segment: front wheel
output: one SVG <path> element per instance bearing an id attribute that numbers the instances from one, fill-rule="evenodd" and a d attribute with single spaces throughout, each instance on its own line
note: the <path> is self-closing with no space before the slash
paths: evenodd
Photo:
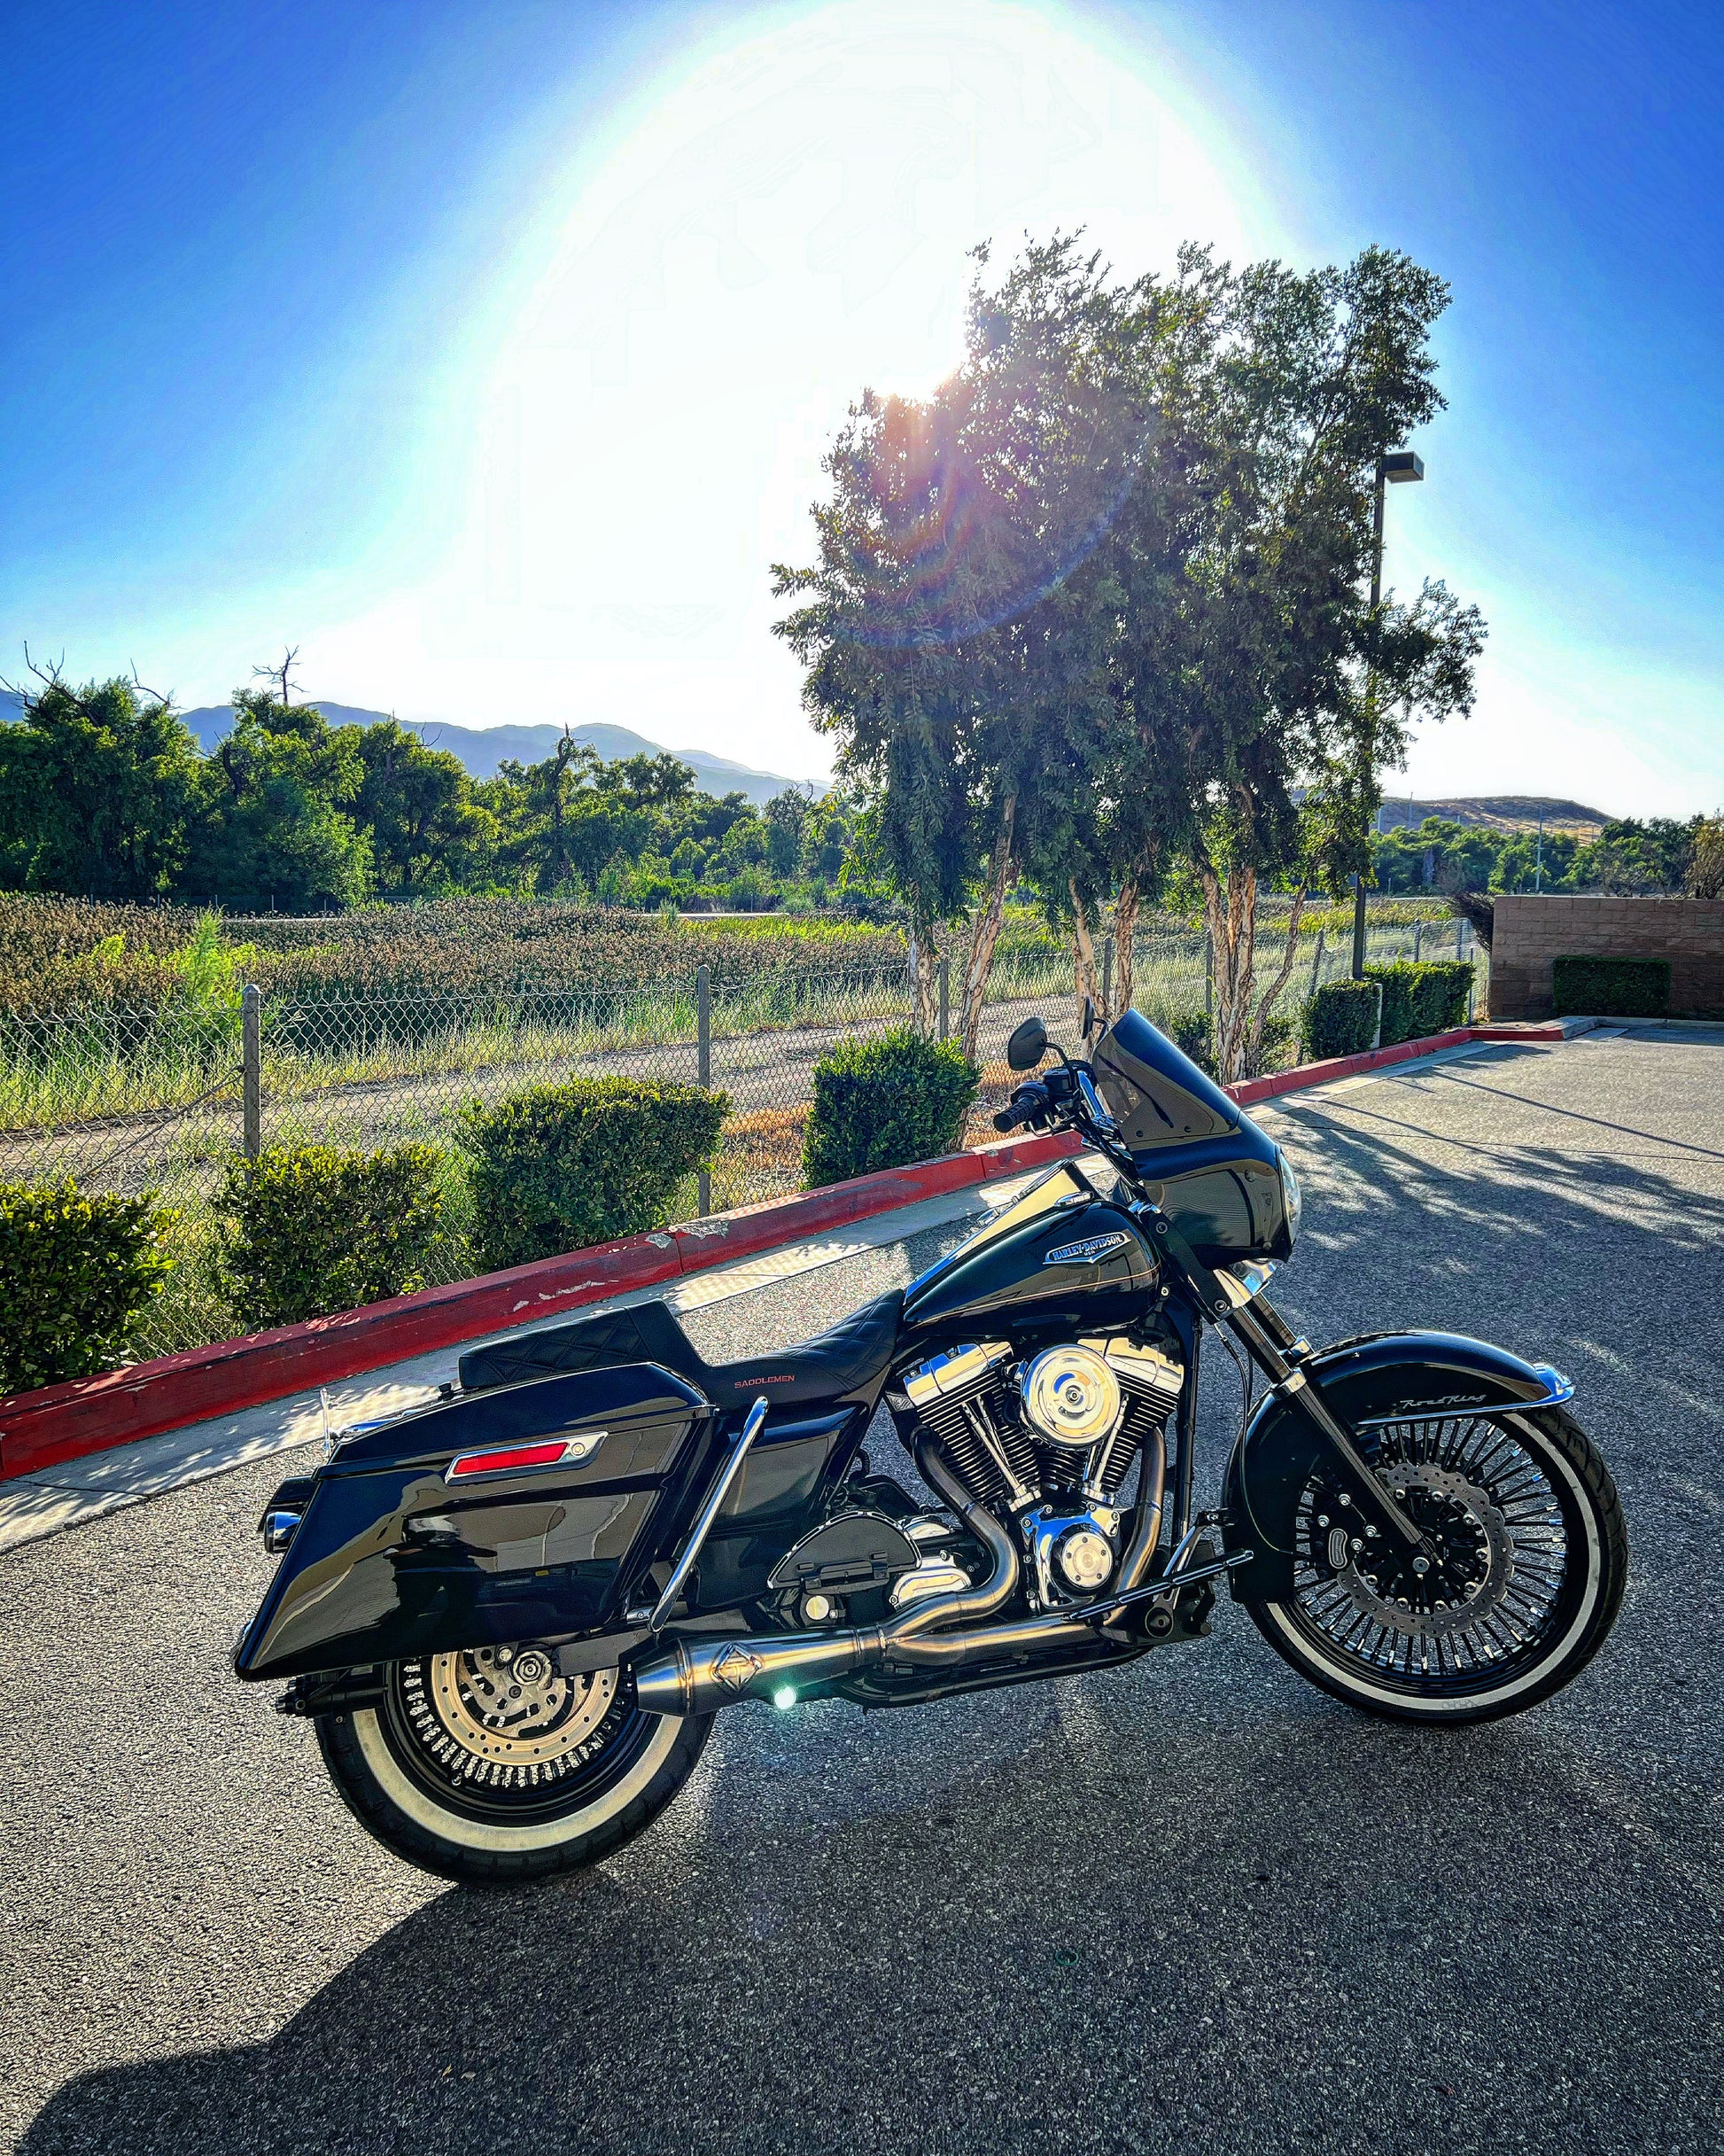
<path id="1" fill-rule="evenodd" d="M 553 1650 L 528 1643 L 430 1656 L 388 1668 L 380 1705 L 317 1717 L 320 1749 L 338 1791 L 362 1825 L 398 1856 L 423 1870 L 470 1884 L 508 1885 L 587 1865 L 640 1833 L 674 1796 L 699 1759 L 713 1719 L 645 1714 L 634 1702 L 632 1678 L 614 1669 L 566 1678 L 558 1673 Z"/>
<path id="2" fill-rule="evenodd" d="M 1603 1459 L 1579 1425 L 1559 1408 L 1427 1422 L 1391 1424 L 1364 1436 L 1362 1447 L 1376 1472 L 1426 1534 L 1433 1554 L 1391 1549 L 1385 1536 L 1367 1533 L 1321 1469 L 1309 1478 L 1298 1502 L 1294 1592 L 1291 1599 L 1247 1606 L 1264 1637 L 1295 1670 L 1322 1689 L 1367 1712 L 1432 1724 L 1493 1720 L 1536 1704 L 1565 1686 L 1598 1650 L 1616 1618 L 1624 1590 L 1628 1550 L 1620 1503 Z"/>

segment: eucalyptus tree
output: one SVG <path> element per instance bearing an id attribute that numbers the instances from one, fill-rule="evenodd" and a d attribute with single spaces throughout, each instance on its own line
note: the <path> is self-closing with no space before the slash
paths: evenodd
<path id="1" fill-rule="evenodd" d="M 1272 261 L 1234 272 L 1204 250 L 1184 249 L 1161 295 L 1161 394 L 1151 453 L 1117 529 L 1119 574 L 1128 588 L 1118 658 L 1121 699 L 1137 738 L 1137 781 L 1155 798 L 1160 837 L 1192 863 L 1215 950 L 1217 1064 L 1223 1079 L 1241 1077 L 1259 1058 L 1264 1019 L 1292 970 L 1301 912 L 1309 891 L 1369 870 L 1378 767 L 1402 759 L 1412 724 L 1469 708 L 1483 623 L 1439 583 L 1427 582 L 1411 603 L 1368 600 L 1377 458 L 1441 409 L 1429 336 L 1449 296 L 1442 281 L 1398 253 L 1371 247 L 1348 266 L 1297 273 Z M 1260 892 L 1276 880 L 1293 891 L 1285 942 L 1276 978 L 1257 996 L 1254 957 Z"/>
<path id="2" fill-rule="evenodd" d="M 1068 237 L 1028 249 L 996 286 L 978 278 L 971 292 L 965 362 L 926 401 L 864 393 L 824 463 L 831 491 L 814 510 L 819 558 L 811 568 L 775 570 L 776 592 L 801 602 L 778 629 L 807 668 L 804 699 L 816 727 L 838 737 L 840 770 L 871 797 L 865 833 L 871 856 L 911 913 L 919 1024 L 932 1022 L 936 938 L 943 928 L 965 923 L 960 1038 L 972 1055 L 1006 895 L 1028 859 L 1045 857 L 1083 783 L 1089 751 L 1113 696 L 1107 671 L 1122 593 L 1111 580 L 1103 546 L 1140 467 L 1150 406 L 1138 341 L 1127 332 L 1134 297 Z"/>

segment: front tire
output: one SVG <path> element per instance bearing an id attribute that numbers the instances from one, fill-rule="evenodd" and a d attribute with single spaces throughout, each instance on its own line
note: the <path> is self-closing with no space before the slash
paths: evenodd
<path id="1" fill-rule="evenodd" d="M 631 1678 L 615 1669 L 566 1679 L 556 1673 L 553 1651 L 528 1644 L 427 1657 L 386 1669 L 381 1704 L 317 1717 L 319 1747 L 338 1791 L 361 1825 L 398 1856 L 431 1873 L 471 1885 L 508 1886 L 587 1866 L 641 1833 L 674 1797 L 701 1756 L 713 1718 L 649 1716 L 635 1706 Z"/>
<path id="2" fill-rule="evenodd" d="M 1566 1685 L 1599 1649 L 1616 1618 L 1627 1580 L 1627 1545 L 1620 1503 L 1608 1470 L 1583 1429 L 1560 1407 L 1429 1423 L 1393 1424 L 1368 1434 L 1361 1444 L 1374 1469 L 1437 1545 L 1435 1561 L 1389 1550 L 1383 1537 L 1365 1537 L 1320 1469 L 1309 1481 L 1299 1500 L 1293 1597 L 1247 1607 L 1275 1651 L 1313 1685 L 1363 1711 L 1401 1720 L 1449 1725 L 1499 1718 L 1537 1704 Z"/>

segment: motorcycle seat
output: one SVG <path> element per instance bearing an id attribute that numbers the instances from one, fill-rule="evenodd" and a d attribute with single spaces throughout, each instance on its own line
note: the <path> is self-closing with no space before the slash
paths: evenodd
<path id="1" fill-rule="evenodd" d="M 774 1353 L 720 1365 L 707 1365 L 665 1302 L 657 1300 L 502 1340 L 470 1351 L 460 1358 L 457 1374 L 465 1393 L 555 1374 L 639 1362 L 653 1362 L 689 1381 L 721 1410 L 744 1407 L 763 1392 L 774 1409 L 781 1403 L 804 1406 L 848 1399 L 874 1399 L 885 1378 L 897 1339 L 904 1290 L 897 1288 L 857 1310 L 828 1331 Z"/>

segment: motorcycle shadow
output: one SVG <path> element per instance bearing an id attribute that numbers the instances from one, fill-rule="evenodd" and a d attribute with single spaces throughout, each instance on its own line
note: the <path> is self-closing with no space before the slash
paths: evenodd
<path id="1" fill-rule="evenodd" d="M 1454 2144 L 1452 2090 L 1467 2088 L 1471 2130 L 1507 2129 L 1522 2091 L 1478 2083 L 1479 2049 L 1534 2043 L 1574 2103 L 1623 2104 L 1644 2034 L 1619 2003 L 1658 1982 L 1658 1929 L 1688 1898 L 1694 1820 L 1651 1816 L 1641 1794 L 1588 1762 L 1561 1713 L 1448 1737 L 1365 1724 L 1276 1675 L 1237 1630 L 1201 1658 L 894 1717 L 734 1716 L 721 1757 L 647 1837 L 597 1872 L 525 1891 L 442 1894 L 359 1956 L 262 2044 L 95 2072 L 59 2091 L 21 2143 L 27 2156 L 244 2150 L 780 2151 L 1002 2146 L 1278 2148 L 1287 2109 L 1344 2071 L 1355 2150 Z M 1626 1821 L 1647 1862 L 1627 1887 L 1618 1866 Z M 1592 2112 L 1586 2145 L 1615 2146 L 1608 2119 Z M 1407 2027 L 1423 2050 L 1409 2075 Z"/>

